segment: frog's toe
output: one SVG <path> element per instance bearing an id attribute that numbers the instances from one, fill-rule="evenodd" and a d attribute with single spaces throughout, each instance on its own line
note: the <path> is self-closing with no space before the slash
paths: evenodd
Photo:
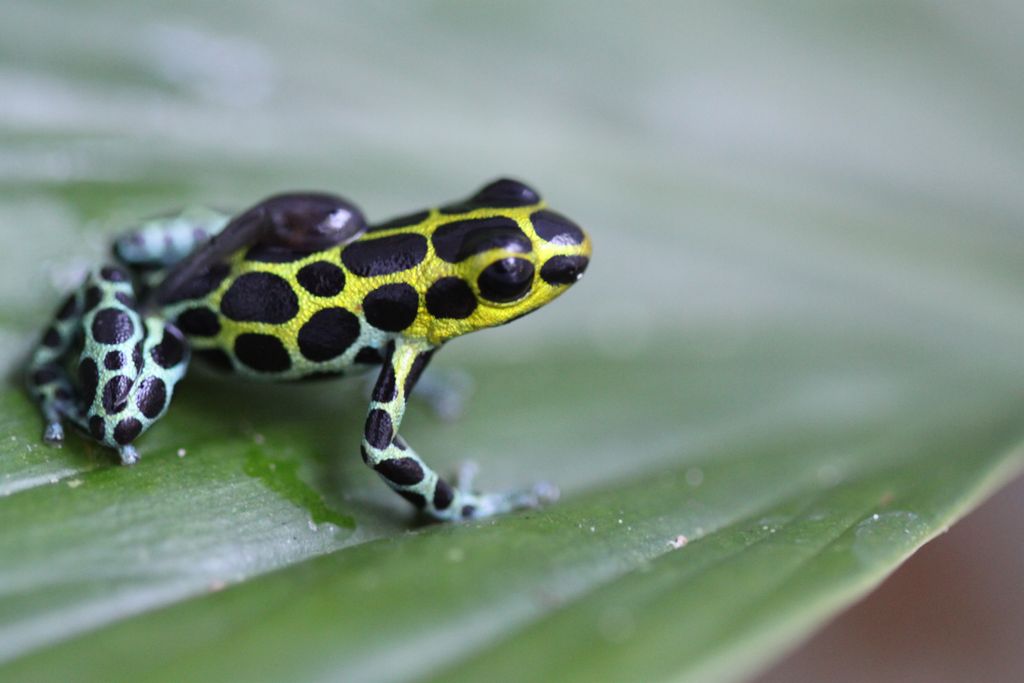
<path id="1" fill-rule="evenodd" d="M 466 406 L 475 391 L 475 384 L 471 376 L 463 371 L 446 369 L 442 371 L 428 369 L 417 384 L 414 394 L 417 398 L 424 400 L 434 413 L 437 418 L 445 422 L 453 422 L 457 420 L 464 414 Z"/>
<path id="2" fill-rule="evenodd" d="M 557 500 L 559 496 L 559 489 L 551 483 L 542 482 L 529 489 L 502 493 L 480 494 L 466 494 L 461 510 L 462 519 L 478 519 L 525 509 L 534 509 Z"/>
<path id="3" fill-rule="evenodd" d="M 467 460 L 460 464 L 456 472 L 455 479 L 457 488 L 462 491 L 468 492 L 473 490 L 473 484 L 479 471 L 479 466 L 475 461 Z"/>
<path id="4" fill-rule="evenodd" d="M 54 446 L 62 446 L 64 439 L 64 431 L 62 425 L 58 421 L 47 423 L 43 433 L 43 441 L 48 444 Z"/>
<path id="5" fill-rule="evenodd" d="M 122 464 L 128 466 L 136 464 L 140 459 L 140 455 L 136 449 L 131 445 L 126 445 L 119 448 L 119 453 Z"/>
<path id="6" fill-rule="evenodd" d="M 540 481 L 535 484 L 532 491 L 536 498 L 538 506 L 554 503 L 560 498 L 561 493 L 558 486 L 550 482 L 544 481 Z"/>
<path id="7" fill-rule="evenodd" d="M 549 482 L 539 482 L 529 489 L 511 492 L 503 495 L 507 500 L 507 504 L 511 510 L 536 508 L 557 501 L 560 494 L 558 487 Z"/>

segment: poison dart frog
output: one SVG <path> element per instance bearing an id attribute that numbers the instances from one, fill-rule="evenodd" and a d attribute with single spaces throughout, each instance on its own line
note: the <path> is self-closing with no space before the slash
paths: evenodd
<path id="1" fill-rule="evenodd" d="M 117 451 L 126 466 L 139 460 L 134 441 L 165 414 L 174 390 L 193 357 L 251 379 L 292 380 L 379 368 L 362 436 L 361 457 L 391 488 L 427 515 L 440 520 L 479 518 L 541 503 L 543 488 L 507 493 L 481 493 L 458 481 L 454 486 L 436 474 L 398 433 L 410 393 L 434 353 L 449 340 L 467 333 L 511 322 L 558 297 L 582 276 L 591 255 L 590 237 L 572 221 L 549 208 L 534 189 L 515 180 L 501 179 L 487 185 L 467 199 L 369 226 L 355 203 L 327 193 L 290 193 L 273 196 L 234 217 L 209 209 L 192 209 L 150 220 L 113 242 L 113 262 L 90 272 L 81 287 L 65 300 L 31 357 L 27 381 L 46 421 L 44 441 L 61 444 L 64 420 L 74 424 L 98 442 Z"/>

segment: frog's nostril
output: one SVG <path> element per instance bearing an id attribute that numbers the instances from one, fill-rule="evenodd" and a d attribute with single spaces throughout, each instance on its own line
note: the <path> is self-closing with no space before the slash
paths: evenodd
<path id="1" fill-rule="evenodd" d="M 552 285 L 566 285 L 575 283 L 582 275 L 590 260 L 584 256 L 555 256 L 546 261 L 541 270 L 541 278 L 546 282 Z"/>

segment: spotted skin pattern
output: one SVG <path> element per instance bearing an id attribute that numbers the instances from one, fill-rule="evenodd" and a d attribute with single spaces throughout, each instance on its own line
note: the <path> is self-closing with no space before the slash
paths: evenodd
<path id="1" fill-rule="evenodd" d="M 551 210 L 530 186 L 502 178 L 462 201 L 368 226 L 357 207 L 333 194 L 293 193 L 269 198 L 233 218 L 211 210 L 191 210 L 151 221 L 116 241 L 113 252 L 122 266 L 106 266 L 90 274 L 81 288 L 64 303 L 33 354 L 27 383 L 47 422 L 44 439 L 57 444 L 63 439 L 62 420 L 68 420 L 103 444 L 118 450 L 125 465 L 139 459 L 132 442 L 163 415 L 192 355 L 251 379 L 290 380 L 337 375 L 379 364 L 381 369 L 369 405 L 361 448 L 362 458 L 389 486 L 423 512 L 439 520 L 478 518 L 540 503 L 543 489 L 501 494 L 477 493 L 465 482 L 450 483 L 438 476 L 398 434 L 410 393 L 435 351 L 454 337 L 515 320 L 556 298 L 583 275 L 592 252 L 589 238 L 574 222 Z"/>

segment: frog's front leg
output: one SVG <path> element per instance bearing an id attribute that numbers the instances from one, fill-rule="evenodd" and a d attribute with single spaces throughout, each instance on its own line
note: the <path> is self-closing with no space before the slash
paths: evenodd
<path id="1" fill-rule="evenodd" d="M 108 266 L 90 274 L 78 292 L 68 299 L 32 356 L 28 376 L 31 393 L 38 400 L 47 424 L 43 438 L 52 444 L 63 441 L 62 419 L 69 419 L 102 444 L 118 450 L 123 464 L 133 464 L 139 457 L 131 443 L 165 413 L 176 384 L 184 375 L 189 359 L 188 347 L 181 332 L 158 316 L 141 316 L 136 307 L 133 284 L 124 269 Z M 82 346 L 75 368 L 78 381 L 72 382 L 67 369 L 78 337 Z"/>
<path id="2" fill-rule="evenodd" d="M 381 371 L 373 391 L 362 444 L 362 459 L 377 472 L 389 486 L 419 509 L 438 520 L 449 520 L 484 517 L 522 508 L 533 507 L 554 498 L 552 488 L 542 486 L 530 491 L 494 494 L 475 493 L 467 488 L 454 487 L 435 473 L 398 434 L 408 397 L 435 349 L 431 347 L 401 340 L 389 346 Z"/>

